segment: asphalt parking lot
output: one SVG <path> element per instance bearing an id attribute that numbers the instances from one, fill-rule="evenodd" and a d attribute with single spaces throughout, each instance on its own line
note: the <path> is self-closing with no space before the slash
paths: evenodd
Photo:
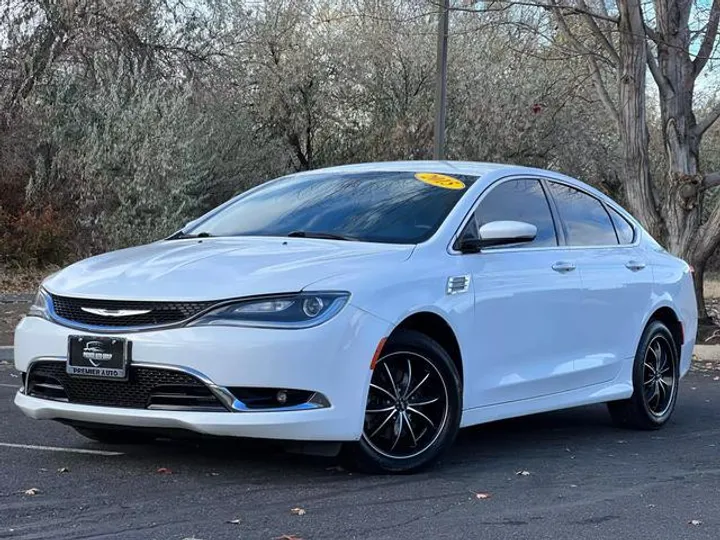
<path id="1" fill-rule="evenodd" d="M 674 421 L 659 433 L 641 433 L 614 429 L 602 405 L 492 424 L 464 431 L 441 467 L 413 476 L 397 477 L 367 476 L 346 472 L 331 459 L 287 455 L 269 446 L 226 441 L 170 443 L 138 446 L 107 446 L 88 441 L 60 424 L 27 420 L 11 404 L 18 382 L 9 365 L 0 365 L 0 538 L 209 540 L 222 539 L 429 539 L 441 538 L 544 539 L 720 539 L 720 407 L 720 372 L 693 373 L 684 381 Z"/>

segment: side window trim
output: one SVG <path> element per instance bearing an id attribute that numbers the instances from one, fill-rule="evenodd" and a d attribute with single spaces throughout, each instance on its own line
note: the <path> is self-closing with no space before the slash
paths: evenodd
<path id="1" fill-rule="evenodd" d="M 463 255 L 457 248 L 458 244 L 462 237 L 465 230 L 475 216 L 478 209 L 484 198 L 494 189 L 501 184 L 509 181 L 526 180 L 535 180 L 539 182 L 544 193 L 550 210 L 551 217 L 555 231 L 557 246 L 551 246 L 525 247 L 521 248 L 513 247 L 492 249 L 492 253 L 520 250 L 527 251 L 560 249 L 565 247 L 565 237 L 561 230 L 558 214 L 548 188 L 545 183 L 547 179 L 540 176 L 528 174 L 515 174 L 515 175 L 503 177 L 496 180 L 485 188 L 477 197 L 463 219 L 460 225 L 454 234 L 448 247 L 448 251 L 454 255 Z"/>
<path id="2" fill-rule="evenodd" d="M 639 237 L 638 229 L 633 221 L 627 218 L 624 213 L 614 206 L 609 204 L 605 203 L 611 218 L 611 221 L 616 230 L 616 234 L 618 238 L 619 246 L 632 246 L 639 242 L 638 241 Z M 613 212 L 619 216 L 630 228 L 632 232 L 632 237 L 631 242 L 627 243 L 622 243 L 620 240 L 620 234 L 615 224 L 615 220 L 611 212 Z"/>
<path id="3" fill-rule="evenodd" d="M 620 238 L 620 234 L 617 227 L 612 215 L 607 205 L 604 201 L 600 201 L 605 211 L 609 218 L 614 231 L 618 246 L 623 245 Z"/>
<path id="4" fill-rule="evenodd" d="M 565 231 L 565 227 L 556 204 L 556 202 L 550 191 L 547 178 L 538 178 L 544 191 L 549 204 L 555 229 L 558 247 L 567 247 Z"/>

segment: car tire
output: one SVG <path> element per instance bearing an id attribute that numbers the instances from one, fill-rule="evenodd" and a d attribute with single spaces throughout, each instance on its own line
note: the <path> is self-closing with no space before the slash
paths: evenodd
<path id="1" fill-rule="evenodd" d="M 390 337 L 375 365 L 368 394 L 362 436 L 359 441 L 345 444 L 342 454 L 351 467 L 373 474 L 412 473 L 437 462 L 453 443 L 459 429 L 462 406 L 462 389 L 458 371 L 450 355 L 435 341 L 419 331 L 399 330 Z"/>
<path id="2" fill-rule="evenodd" d="M 680 362 L 678 346 L 672 334 L 665 324 L 657 320 L 650 322 L 643 333 L 634 361 L 633 370 L 633 394 L 629 399 L 609 402 L 608 407 L 613 422 L 621 427 L 645 430 L 657 430 L 668 422 L 675 408 L 678 392 L 680 376 L 679 367 Z"/>
<path id="3" fill-rule="evenodd" d="M 151 442 L 154 438 L 147 434 L 125 429 L 112 429 L 80 427 L 72 426 L 80 435 L 97 442 L 108 444 L 139 444 Z"/>

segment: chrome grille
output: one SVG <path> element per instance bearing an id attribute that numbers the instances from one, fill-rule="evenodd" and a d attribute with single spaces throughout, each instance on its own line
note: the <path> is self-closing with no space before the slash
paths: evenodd
<path id="1" fill-rule="evenodd" d="M 211 307 L 216 302 L 153 302 L 80 299 L 51 295 L 53 311 L 57 317 L 82 325 L 113 328 L 122 327 L 142 327 L 167 325 L 177 323 L 188 319 Z M 89 309 L 117 311 L 118 310 L 137 311 L 142 313 L 117 317 L 110 317 L 87 312 L 83 308 Z"/>

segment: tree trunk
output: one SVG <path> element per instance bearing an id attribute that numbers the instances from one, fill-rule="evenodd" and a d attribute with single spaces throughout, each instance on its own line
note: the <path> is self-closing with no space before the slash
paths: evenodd
<path id="1" fill-rule="evenodd" d="M 641 0 L 617 1 L 620 14 L 619 27 L 619 57 L 618 74 L 619 124 L 620 136 L 623 143 L 623 165 L 625 180 L 625 193 L 628 206 L 633 213 L 654 236 L 662 236 L 662 223 L 656 207 L 649 164 L 649 138 L 646 116 L 646 91 L 647 45 L 644 33 L 644 25 L 641 8 Z"/>
<path id="2" fill-rule="evenodd" d="M 712 324 L 712 320 L 707 313 L 707 311 L 704 294 L 704 277 L 707 261 L 698 262 L 693 263 L 694 273 L 694 284 L 696 297 L 697 301 L 699 321 L 702 324 Z"/>
<path id="3" fill-rule="evenodd" d="M 706 265 L 711 253 L 698 244 L 703 202 L 702 177 L 699 173 L 699 150 L 700 138 L 697 131 L 697 123 L 693 108 L 693 94 L 696 76 L 695 67 L 689 53 L 691 36 L 689 24 L 692 2 L 685 0 L 658 0 L 655 2 L 659 39 L 656 43 L 657 51 L 657 72 L 655 76 L 659 87 L 662 136 L 666 154 L 667 171 L 663 183 L 660 187 L 668 250 L 690 263 L 695 269 L 694 277 L 699 317 L 708 321 L 703 292 L 703 280 Z"/>

